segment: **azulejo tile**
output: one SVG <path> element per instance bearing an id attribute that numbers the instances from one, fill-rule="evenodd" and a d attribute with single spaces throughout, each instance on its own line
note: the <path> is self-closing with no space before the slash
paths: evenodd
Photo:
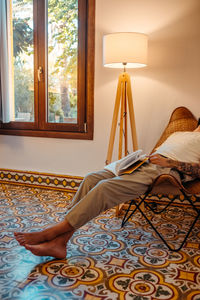
<path id="1" fill-rule="evenodd" d="M 124 248 L 124 243 L 123 243 L 117 239 L 115 235 L 111 233 L 107 233 L 97 232 L 95 234 L 89 235 L 85 234 L 85 235 L 78 236 L 73 239 L 73 242 L 80 247 L 81 252 L 91 254 L 89 255 L 98 254 L 102 254 L 108 251 L 110 252 L 123 250 L 122 249 Z"/>
<path id="2" fill-rule="evenodd" d="M 117 274 L 110 278 L 109 283 L 110 289 L 116 292 L 120 295 L 118 299 L 137 299 L 135 296 L 138 296 L 138 299 L 156 299 L 177 300 L 178 298 L 178 292 L 176 288 L 172 284 L 168 284 L 164 281 L 164 277 L 158 272 L 154 271 L 150 271 L 146 269 L 142 269 L 140 270 L 136 270 L 128 274 Z"/>
<path id="3" fill-rule="evenodd" d="M 75 177 L 62 175 L 50 174 L 47 173 L 29 172 L 17 170 L 14 170 L 0 169 L 0 182 L 4 183 L 17 184 L 23 187 L 26 183 L 27 186 L 40 187 L 47 188 L 45 187 L 52 188 L 56 188 L 61 190 L 76 191 L 78 188 L 82 180 L 82 177 L 77 176 Z"/>
<path id="4" fill-rule="evenodd" d="M 152 243 L 148 243 L 145 245 L 135 245 L 130 249 L 130 253 L 134 256 L 138 256 L 140 261 L 142 265 L 153 268 L 162 268 L 167 266 L 170 264 L 178 264 L 183 263 L 187 261 L 187 257 L 183 251 L 179 251 L 178 253 L 174 252 L 169 252 L 165 246 L 159 243 L 151 242 Z"/>
<path id="5" fill-rule="evenodd" d="M 0 294 L 0 300 L 61 300 L 65 299 L 76 300 L 82 299 L 91 300 L 99 299 L 112 300 L 122 299 L 127 300 L 169 300 L 173 299 L 184 300 L 200 300 L 200 245 L 199 241 L 200 223 L 199 221 L 182 250 L 177 253 L 170 252 L 152 231 L 139 213 L 123 228 L 121 228 L 121 219 L 115 217 L 114 209 L 107 211 L 89 222 L 74 233 L 67 247 L 67 256 L 65 260 L 55 260 L 50 257 L 36 257 L 23 247 L 19 246 L 14 238 L 13 231 L 37 231 L 62 220 L 74 194 L 73 192 L 43 189 L 36 187 L 19 186 L 15 185 L 1 184 L 0 189 L 0 281 L 1 285 Z M 175 237 L 176 243 L 184 230 L 175 222 L 176 216 L 180 223 L 186 220 L 185 227 L 191 220 L 192 216 L 183 217 L 189 211 L 183 212 L 183 208 L 174 211 L 172 207 L 170 214 L 154 220 L 155 225 L 159 226 L 172 242 Z"/>
<path id="6" fill-rule="evenodd" d="M 200 290 L 195 290 L 197 291 L 193 291 L 190 293 L 189 294 L 187 297 L 187 300 L 196 300 L 200 299 Z"/>
<path id="7" fill-rule="evenodd" d="M 67 260 L 59 261 L 52 261 L 48 263 L 43 265 L 41 270 L 42 274 L 47 275 L 48 279 L 48 283 L 55 288 L 62 289 L 73 289 L 82 284 L 86 285 L 90 285 L 97 284 L 102 281 L 103 277 L 103 273 L 100 269 L 95 267 L 95 263 L 93 259 L 79 256 L 77 257 L 72 257 Z"/>

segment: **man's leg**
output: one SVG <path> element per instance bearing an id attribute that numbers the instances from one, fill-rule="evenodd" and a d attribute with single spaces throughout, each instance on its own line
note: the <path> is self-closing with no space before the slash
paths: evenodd
<path id="1" fill-rule="evenodd" d="M 133 199 L 145 193 L 149 186 L 153 181 L 156 177 L 162 173 L 164 168 L 151 164 L 146 164 L 138 170 L 131 174 L 114 177 L 106 180 L 102 180 L 93 188 L 77 203 L 70 209 L 65 218 L 68 222 L 73 228 L 78 229 L 92 219 L 104 211 L 115 206 Z"/>
<path id="2" fill-rule="evenodd" d="M 42 243 L 48 241 L 50 241 L 54 239 L 60 235 L 67 233 L 72 233 L 73 235 L 74 229 L 69 223 L 67 220 L 63 220 L 55 225 L 41 231 L 37 232 L 24 233 L 22 232 L 15 232 L 14 234 L 16 239 L 19 243 L 19 244 L 24 246 L 26 244 L 32 245 Z"/>
<path id="3" fill-rule="evenodd" d="M 87 174 L 84 178 L 79 187 L 76 193 L 73 198 L 72 202 L 69 207 L 68 209 L 72 207 L 84 197 L 96 184 L 102 180 L 111 178 L 115 176 L 113 173 L 106 170 L 100 170 L 100 171 Z"/>
<path id="4" fill-rule="evenodd" d="M 74 228 L 69 224 L 67 220 L 63 220 L 63 221 L 51 227 L 46 229 L 39 232 L 25 233 L 19 232 L 15 232 L 14 234 L 18 242 L 22 245 L 28 244 L 31 245 L 42 243 L 55 239 L 58 236 L 68 232 L 74 232 Z M 111 178 L 114 176 L 111 172 L 104 170 L 88 174 L 83 180 L 78 190 L 73 199 L 72 203 L 73 204 L 69 206 L 72 207 L 82 199 L 99 181 Z"/>
<path id="5" fill-rule="evenodd" d="M 93 188 L 77 203 L 72 208 L 68 213 L 65 220 L 52 227 L 49 229 L 52 234 L 52 238 L 50 241 L 34 245 L 30 245 L 25 241 L 25 247 L 33 253 L 40 256 L 47 255 L 60 258 L 67 253 L 63 251 L 64 246 L 63 245 L 68 242 L 70 234 L 96 216 L 103 211 L 119 204 L 130 200 L 140 195 L 145 193 L 148 187 L 157 176 L 163 173 L 163 169 L 151 164 L 149 164 L 142 167 L 132 174 L 120 176 L 102 180 Z M 51 247 L 55 244 L 60 254 L 52 253 Z"/>

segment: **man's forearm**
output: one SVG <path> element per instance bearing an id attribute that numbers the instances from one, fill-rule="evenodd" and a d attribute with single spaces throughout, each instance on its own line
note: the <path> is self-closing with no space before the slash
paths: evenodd
<path id="1" fill-rule="evenodd" d="M 169 165 L 169 167 L 177 169 L 177 170 L 193 177 L 200 178 L 200 164 L 196 163 L 189 163 L 176 161 L 171 159 L 167 159 L 167 161 Z"/>

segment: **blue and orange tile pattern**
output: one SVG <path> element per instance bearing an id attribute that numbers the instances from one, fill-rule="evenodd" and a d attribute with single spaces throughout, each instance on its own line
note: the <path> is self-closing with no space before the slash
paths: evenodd
<path id="1" fill-rule="evenodd" d="M 74 194 L 74 190 L 65 190 L 45 189 L 33 186 L 17 185 L 12 185 L 5 183 L 0 183 L 0 299 L 7 300 L 61 300 L 65 299 L 74 300 L 80 299 L 93 300 L 103 299 L 108 300 L 154 300 L 158 299 L 171 300 L 200 300 L 200 221 L 196 226 L 183 249 L 177 253 L 169 252 L 139 213 L 121 230 L 121 219 L 115 217 L 114 210 L 110 210 L 97 217 L 78 230 L 72 237 L 68 245 L 66 259 L 56 260 L 51 257 L 39 257 L 35 256 L 17 243 L 13 235 L 13 231 L 37 231 L 62 220 Z M 151 216 L 152 220 L 162 229 L 171 243 L 178 243 L 191 220 L 193 213 L 189 207 L 170 208 L 170 214 L 163 214 L 160 218 Z"/>

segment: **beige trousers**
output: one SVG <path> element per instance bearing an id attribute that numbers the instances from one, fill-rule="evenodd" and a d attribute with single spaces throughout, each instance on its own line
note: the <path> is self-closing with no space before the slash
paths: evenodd
<path id="1" fill-rule="evenodd" d="M 85 177 L 73 199 L 71 207 L 67 213 L 66 218 L 70 225 L 76 229 L 79 228 L 98 215 L 102 212 L 108 209 L 133 199 L 145 193 L 156 177 L 162 174 L 169 174 L 172 170 L 169 168 L 164 168 L 150 163 L 146 163 L 131 174 L 116 176 L 112 173 L 110 171 L 104 170 L 89 174 Z"/>

